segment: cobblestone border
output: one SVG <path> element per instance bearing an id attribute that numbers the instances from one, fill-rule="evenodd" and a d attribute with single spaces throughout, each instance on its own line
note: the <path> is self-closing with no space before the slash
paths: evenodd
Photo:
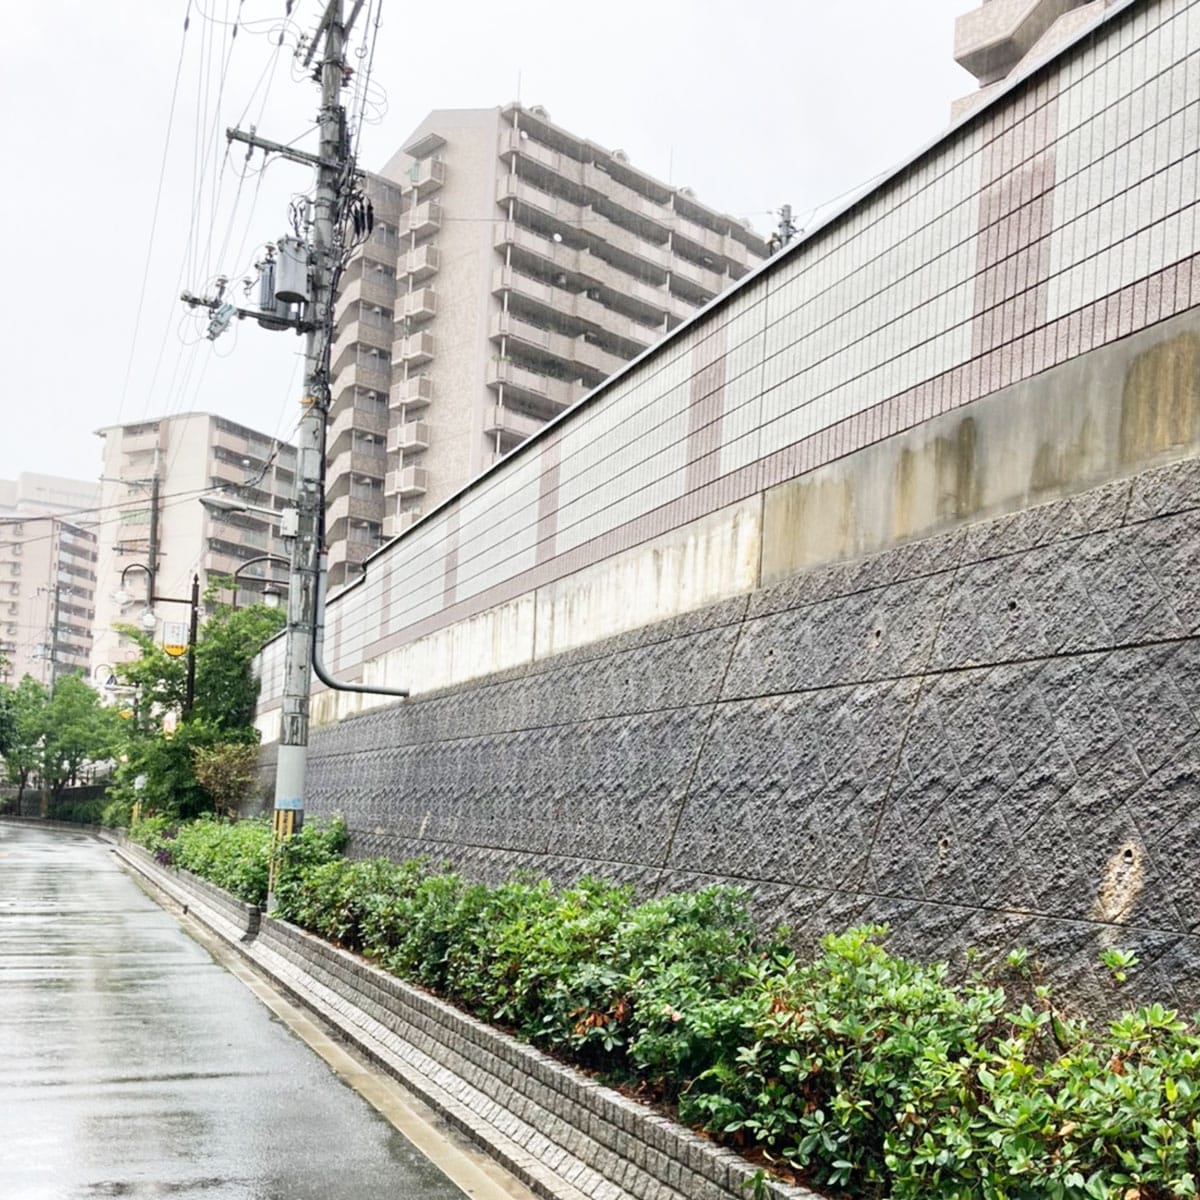
<path id="1" fill-rule="evenodd" d="M 327 1022 L 368 1057 L 423 1100 L 545 1200 L 748 1200 L 755 1168 L 744 1159 L 434 997 L 288 923 L 267 917 L 192 874 L 163 868 L 143 849 L 124 843 L 114 850 L 129 866 L 233 946 L 284 991 Z M 767 1181 L 766 1194 L 773 1200 L 820 1200 L 808 1189 Z"/>

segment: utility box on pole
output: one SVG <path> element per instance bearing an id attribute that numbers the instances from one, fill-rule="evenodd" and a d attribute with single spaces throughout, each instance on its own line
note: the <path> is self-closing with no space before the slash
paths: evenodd
<path id="1" fill-rule="evenodd" d="M 278 242 L 278 257 L 275 264 L 274 277 L 274 300 L 286 305 L 309 303 L 312 298 L 310 280 L 308 247 L 299 238 L 285 237 Z"/>

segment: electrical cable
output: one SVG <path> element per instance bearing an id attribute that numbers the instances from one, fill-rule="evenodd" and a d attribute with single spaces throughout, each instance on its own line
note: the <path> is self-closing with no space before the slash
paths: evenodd
<path id="1" fill-rule="evenodd" d="M 161 207 L 164 184 L 181 78 L 193 0 L 187 0 L 179 53 L 169 107 L 153 210 L 131 343 L 117 409 L 117 423 L 119 423 L 126 403 L 144 310 L 150 270 Z"/>

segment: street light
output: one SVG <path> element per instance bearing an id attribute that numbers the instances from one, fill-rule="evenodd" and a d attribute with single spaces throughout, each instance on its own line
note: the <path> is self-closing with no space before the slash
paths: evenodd
<path id="1" fill-rule="evenodd" d="M 190 606 L 190 615 L 188 639 L 186 646 L 187 663 L 185 699 L 183 706 L 183 717 L 189 716 L 193 706 L 195 690 L 195 651 L 198 629 L 200 589 L 198 573 L 194 574 L 189 598 L 168 597 L 155 594 L 155 573 L 146 564 L 132 563 L 122 569 L 119 588 L 114 598 L 123 607 L 133 599 L 125 588 L 126 575 L 133 569 L 145 572 L 148 582 L 148 605 L 139 618 L 142 628 L 148 633 L 153 633 L 157 626 L 158 618 L 151 606 L 156 603 L 171 603 L 186 604 Z"/>
<path id="2" fill-rule="evenodd" d="M 280 510 L 254 504 L 228 496 L 217 495 L 199 496 L 199 501 L 204 508 L 210 512 L 218 514 L 228 514 L 245 513 L 265 517 L 278 524 L 280 535 L 284 537 L 295 536 L 298 519 L 298 509 L 291 507 Z"/>

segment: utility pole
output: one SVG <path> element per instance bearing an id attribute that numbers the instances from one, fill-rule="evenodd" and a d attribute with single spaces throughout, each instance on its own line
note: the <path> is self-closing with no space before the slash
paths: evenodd
<path id="1" fill-rule="evenodd" d="M 784 204 L 779 211 L 779 220 L 777 228 L 767 239 L 768 253 L 772 254 L 786 245 L 800 232 L 793 218 L 793 212 L 791 204 Z"/>
<path id="2" fill-rule="evenodd" d="M 292 328 L 306 335 L 304 392 L 301 402 L 294 512 L 283 514 L 285 536 L 292 536 L 281 723 L 275 786 L 274 827 L 276 839 L 286 839 L 303 824 L 311 681 L 323 518 L 324 432 L 330 394 L 329 363 L 336 261 L 342 250 L 334 235 L 356 181 L 340 93 L 346 81 L 345 43 L 349 27 L 362 5 L 356 2 L 348 22 L 343 21 L 343 0 L 329 0 L 303 62 L 307 69 L 320 47 L 321 59 L 317 72 L 321 90 L 318 151 L 315 155 L 238 130 L 227 130 L 227 138 L 316 167 L 316 178 L 307 247 L 290 240 L 288 254 L 303 253 L 307 259 L 306 279 L 297 285 L 294 279 L 275 293 L 285 308 L 274 307 L 269 328 Z M 223 287 L 216 297 L 202 298 L 185 292 L 181 298 L 192 307 L 205 307 L 212 313 L 208 337 L 216 339 L 235 316 L 263 319 L 267 314 L 237 308 L 225 298 Z M 291 305 L 304 304 L 303 316 L 291 316 Z M 281 242 L 279 271 L 286 265 Z"/>
<path id="3" fill-rule="evenodd" d="M 154 582 L 158 575 L 160 530 L 160 489 L 159 450 L 157 445 L 154 450 L 152 474 L 150 482 L 150 506 L 149 537 L 146 588 L 147 607 L 152 607 Z"/>
<path id="4" fill-rule="evenodd" d="M 349 167 L 345 114 L 339 98 L 345 78 L 345 32 L 342 21 L 342 0 L 330 0 L 315 38 L 325 35 L 320 75 L 319 143 L 310 250 L 311 292 L 310 327 L 306 335 L 304 395 L 298 437 L 298 459 L 296 479 L 297 532 L 292 542 L 280 736 L 276 773 L 274 825 L 276 838 L 287 838 L 303 824 L 313 646 L 322 520 L 324 429 L 329 401 L 328 363 L 334 276 L 334 225 L 339 213 L 339 191 Z"/>
<path id="5" fill-rule="evenodd" d="M 354 208 L 359 182 L 348 140 L 346 114 L 339 97 L 348 77 L 345 56 L 346 39 L 364 3 L 354 0 L 348 18 L 343 19 L 343 0 L 329 0 L 302 62 L 307 71 L 320 50 L 320 62 L 314 74 L 321 86 L 318 152 L 313 154 L 236 129 L 227 129 L 227 138 L 316 168 L 315 195 L 309 212 L 307 244 L 298 236 L 281 239 L 259 266 L 263 288 L 260 310 L 239 308 L 228 300 L 221 280 L 215 297 L 200 297 L 186 291 L 181 298 L 187 305 L 210 310 L 209 339 L 217 339 L 233 320 L 249 317 L 268 329 L 291 329 L 306 335 L 304 391 L 301 402 L 294 506 L 278 514 L 282 536 L 291 540 L 281 724 L 276 772 L 273 828 L 277 842 L 300 830 L 304 818 L 310 693 L 314 673 L 331 689 L 404 697 L 408 691 L 343 682 L 330 677 L 321 665 L 318 637 L 322 582 L 325 429 L 330 397 L 330 357 L 335 289 L 345 248 L 344 224 L 351 213 L 360 234 L 369 232 L 373 220 L 369 203 Z"/>

